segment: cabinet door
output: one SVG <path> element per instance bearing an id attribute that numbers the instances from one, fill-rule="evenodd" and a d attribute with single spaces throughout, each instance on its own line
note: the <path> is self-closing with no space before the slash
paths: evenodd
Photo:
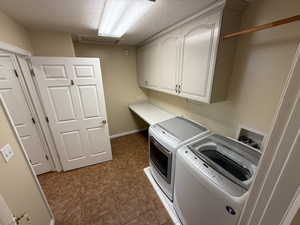
<path id="1" fill-rule="evenodd" d="M 153 43 L 150 44 L 143 47 L 138 50 L 138 73 L 140 85 L 143 87 L 150 88 L 158 87 L 157 86 L 159 82 L 158 80 L 159 62 L 158 55 L 159 57 L 158 50 L 158 45 L 156 44 L 151 44 Z"/>
<path id="2" fill-rule="evenodd" d="M 220 14 L 218 14 L 212 18 L 208 18 L 213 21 L 199 21 L 198 23 L 194 23 L 187 27 L 184 31 L 183 39 L 181 83 L 181 89 L 180 94 L 184 97 L 190 98 L 196 100 L 206 102 L 210 101 L 211 88 L 213 80 L 215 61 L 216 56 L 217 52 L 220 24 Z"/>
<path id="3" fill-rule="evenodd" d="M 159 84 L 160 64 L 159 45 L 155 42 L 148 46 L 147 45 L 147 49 L 146 53 L 147 57 L 146 65 L 147 63 L 146 78 L 146 82 L 148 86 L 154 88 L 158 88 Z"/>
<path id="4" fill-rule="evenodd" d="M 145 87 L 146 86 L 145 73 L 146 60 L 145 57 L 145 48 L 139 48 L 137 51 L 137 70 L 138 78 L 138 82 L 141 87 Z"/>
<path id="5" fill-rule="evenodd" d="M 161 66 L 161 70 L 159 74 L 159 88 L 167 92 L 176 93 L 175 91 L 175 87 L 177 83 L 178 76 L 179 56 L 179 38 L 176 36 L 167 36 L 160 42 Z"/>

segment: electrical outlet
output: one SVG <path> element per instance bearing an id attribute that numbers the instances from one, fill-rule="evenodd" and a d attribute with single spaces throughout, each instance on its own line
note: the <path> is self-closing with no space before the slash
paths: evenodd
<path id="1" fill-rule="evenodd" d="M 14 154 L 14 153 L 10 145 L 8 144 L 6 145 L 0 150 L 6 162 L 7 162 L 11 159 Z"/>

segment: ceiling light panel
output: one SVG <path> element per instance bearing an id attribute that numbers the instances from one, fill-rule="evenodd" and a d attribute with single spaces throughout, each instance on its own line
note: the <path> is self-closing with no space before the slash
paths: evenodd
<path id="1" fill-rule="evenodd" d="M 111 37 L 120 38 L 143 16 L 151 7 L 154 3 L 153 1 L 145 0 L 107 0 L 102 17 L 100 23 L 98 33 L 99 36 Z"/>

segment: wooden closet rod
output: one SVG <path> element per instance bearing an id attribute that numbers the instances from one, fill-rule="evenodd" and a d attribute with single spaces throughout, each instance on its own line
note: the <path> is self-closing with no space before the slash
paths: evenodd
<path id="1" fill-rule="evenodd" d="M 300 21 L 300 15 L 296 15 L 296 16 L 291 17 L 275 21 L 270 23 L 257 26 L 250 28 L 238 32 L 230 33 L 232 34 L 227 34 L 223 36 L 223 39 L 226 39 L 235 37 L 246 34 L 259 31 L 262 30 L 271 28 L 277 26 L 293 22 L 298 21 Z"/>

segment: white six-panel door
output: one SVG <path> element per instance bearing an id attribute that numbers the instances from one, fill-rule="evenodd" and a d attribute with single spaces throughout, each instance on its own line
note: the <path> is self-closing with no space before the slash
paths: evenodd
<path id="1" fill-rule="evenodd" d="M 37 129 L 34 119 L 26 101 L 23 90 L 18 79 L 17 74 L 20 80 L 20 74 L 16 73 L 12 60 L 11 55 L 0 55 L 0 92 L 5 102 L 12 117 L 14 124 L 16 127 L 19 135 L 25 148 L 25 150 L 36 173 L 37 174 L 41 174 L 50 171 L 51 167 L 48 159 L 46 147 L 42 140 L 42 138 Z"/>
<path id="2" fill-rule="evenodd" d="M 49 123 L 61 161 L 64 170 L 68 170 L 85 166 L 101 162 L 112 159 L 110 140 L 108 130 L 105 102 L 100 67 L 99 59 L 91 58 L 76 58 L 54 57 L 32 57 L 32 64 L 41 96 L 42 101 L 49 119 Z"/>

